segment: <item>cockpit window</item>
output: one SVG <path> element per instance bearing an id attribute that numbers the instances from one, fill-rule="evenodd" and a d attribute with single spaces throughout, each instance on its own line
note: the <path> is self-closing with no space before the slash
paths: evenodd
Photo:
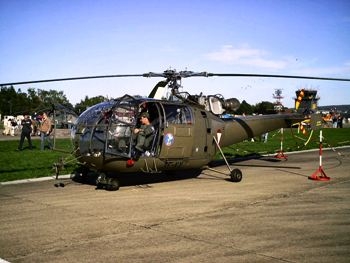
<path id="1" fill-rule="evenodd" d="M 167 104 L 169 105 L 164 105 L 164 108 L 166 116 L 166 120 L 168 124 L 192 124 L 193 122 L 192 113 L 189 107 L 185 106 L 175 105 Z"/>
<path id="2" fill-rule="evenodd" d="M 131 104 L 127 102 L 121 102 L 118 106 L 113 109 L 111 113 L 108 131 L 107 138 L 107 143 L 106 152 L 112 154 L 116 154 L 125 156 L 129 156 L 132 144 L 132 130 L 136 122 L 135 118 L 137 110 L 136 104 Z"/>
<path id="3" fill-rule="evenodd" d="M 158 102 L 140 100 L 126 94 L 125 96 L 116 100 L 107 101 L 96 105 L 86 110 L 78 119 L 76 123 L 76 139 L 79 140 L 79 147 L 80 153 L 89 156 L 99 156 L 103 154 L 108 158 L 112 158 L 116 156 L 130 158 L 135 152 L 135 135 L 133 131 L 139 124 L 140 113 L 146 111 L 151 117 L 150 119 L 156 131 L 149 150 L 147 150 L 147 154 L 156 154 L 160 140 L 160 136 L 158 130 L 163 128 L 164 113 L 161 106 Z M 179 107 L 169 108 L 169 113 L 174 111 L 174 118 L 177 116 L 179 123 L 186 123 L 192 119 L 190 111 L 185 107 Z"/>
<path id="4" fill-rule="evenodd" d="M 127 156 L 130 154 L 130 148 L 131 132 L 132 128 L 135 124 L 135 114 L 137 109 L 138 101 L 134 98 L 126 94 L 124 97 L 114 100 L 103 102 L 89 108 L 78 117 L 76 124 L 76 134 L 80 134 L 80 152 L 86 154 L 93 154 L 97 156 L 105 151 L 113 154 L 117 154 Z M 116 142 L 118 142 L 117 148 L 116 146 Z"/>
<path id="5" fill-rule="evenodd" d="M 93 106 L 89 108 L 82 113 L 77 120 L 77 125 L 81 124 L 86 125 L 93 125 L 97 123 L 100 120 L 101 116 L 104 112 L 108 112 L 116 103 L 115 101 L 111 100 L 112 101 L 103 102 Z"/>
<path id="6" fill-rule="evenodd" d="M 95 152 L 99 152 L 103 151 L 104 143 L 104 136 L 107 126 L 105 113 L 115 105 L 116 101 L 110 100 L 112 101 L 103 102 L 93 106 L 89 108 L 81 114 L 78 118 L 76 122 L 76 134 L 81 134 L 80 139 L 79 145 L 79 149 L 82 154 L 87 154 Z"/>

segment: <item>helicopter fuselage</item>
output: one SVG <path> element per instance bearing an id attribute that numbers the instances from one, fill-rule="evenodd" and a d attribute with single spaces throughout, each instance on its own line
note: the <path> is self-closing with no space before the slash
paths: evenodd
<path id="1" fill-rule="evenodd" d="M 303 117 L 293 114 L 285 115 L 279 114 L 260 116 L 225 117 L 216 115 L 202 107 L 181 102 L 174 102 L 144 98 L 136 98 L 126 95 L 124 97 L 95 105 L 81 114 L 77 121 L 74 139 L 76 147 L 76 154 L 80 162 L 88 168 L 101 172 L 114 174 L 142 172 L 151 173 L 170 171 L 181 169 L 197 169 L 203 167 L 213 160 L 218 150 L 218 146 L 224 147 L 261 134 L 284 127 L 289 127 L 293 121 L 300 121 Z M 138 117 L 144 111 L 148 112 L 155 131 L 151 147 L 140 156 L 135 157 L 135 143 L 136 137 L 133 130 L 139 126 Z"/>

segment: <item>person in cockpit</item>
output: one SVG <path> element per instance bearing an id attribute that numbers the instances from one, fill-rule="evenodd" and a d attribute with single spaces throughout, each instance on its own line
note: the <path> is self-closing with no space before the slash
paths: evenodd
<path id="1" fill-rule="evenodd" d="M 155 133 L 155 129 L 151 123 L 150 122 L 150 117 L 148 112 L 142 112 L 140 116 L 141 125 L 140 128 L 135 128 L 134 130 L 134 134 L 137 135 L 136 140 L 136 144 L 135 148 L 139 153 L 143 153 L 151 148 L 153 139 Z"/>

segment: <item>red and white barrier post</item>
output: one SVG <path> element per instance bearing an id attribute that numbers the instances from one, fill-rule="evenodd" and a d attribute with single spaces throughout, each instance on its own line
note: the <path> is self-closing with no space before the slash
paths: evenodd
<path id="1" fill-rule="evenodd" d="M 323 169 L 322 164 L 322 141 L 323 137 L 322 134 L 322 130 L 320 130 L 320 136 L 319 153 L 319 167 L 312 175 L 307 178 L 311 180 L 322 181 L 329 181 L 330 179 L 331 178 L 327 176 Z"/>
<path id="2" fill-rule="evenodd" d="M 283 149 L 283 142 L 284 138 L 283 133 L 283 129 L 282 127 L 280 131 L 281 133 L 280 149 L 280 150 L 275 156 L 275 158 L 282 159 L 288 160 L 287 159 L 287 155 L 284 154 Z"/>

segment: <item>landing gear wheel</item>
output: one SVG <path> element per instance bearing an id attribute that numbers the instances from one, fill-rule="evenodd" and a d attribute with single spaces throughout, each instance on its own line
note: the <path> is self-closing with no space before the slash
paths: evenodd
<path id="1" fill-rule="evenodd" d="M 55 187 L 65 187 L 65 184 L 61 182 L 59 183 L 54 184 Z"/>
<path id="2" fill-rule="evenodd" d="M 120 184 L 119 180 L 117 178 L 113 178 L 108 176 L 104 173 L 101 173 L 97 179 L 96 182 L 96 189 L 105 189 L 109 191 L 114 191 L 119 190 Z"/>
<path id="3" fill-rule="evenodd" d="M 106 190 L 112 191 L 116 191 L 119 190 L 120 184 L 119 180 L 115 178 L 110 178 L 109 183 L 106 187 Z"/>
<path id="4" fill-rule="evenodd" d="M 96 180 L 96 189 L 102 189 L 107 182 L 106 177 L 107 176 L 103 173 L 101 173 Z"/>
<path id="5" fill-rule="evenodd" d="M 240 182 L 242 179 L 242 174 L 241 170 L 237 169 L 233 169 L 231 172 L 230 177 L 231 177 L 231 181 L 234 182 Z"/>

